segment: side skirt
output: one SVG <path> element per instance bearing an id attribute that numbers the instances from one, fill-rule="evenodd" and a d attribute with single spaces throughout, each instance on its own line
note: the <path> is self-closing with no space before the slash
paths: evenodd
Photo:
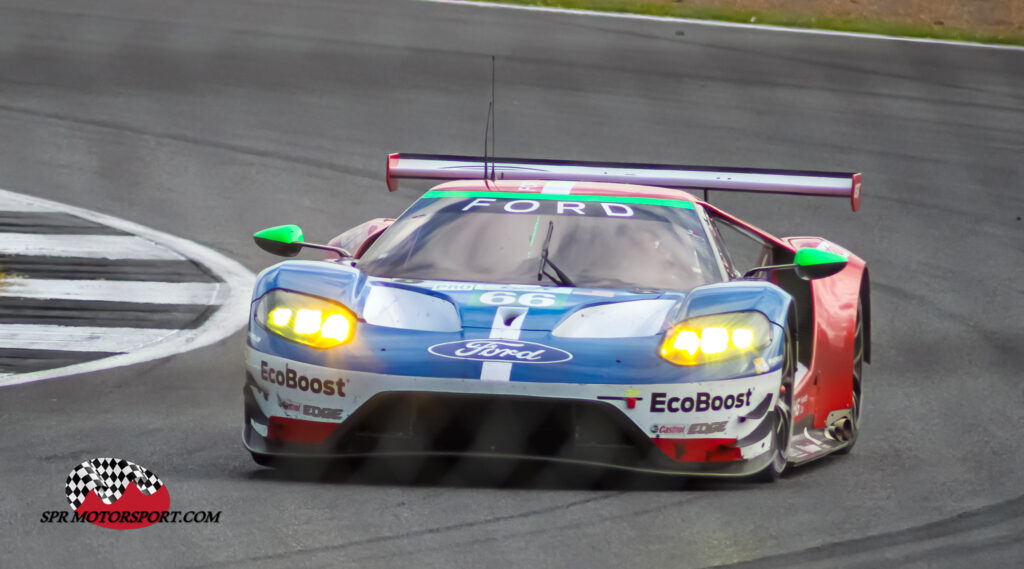
<path id="1" fill-rule="evenodd" d="M 794 465 L 800 465 L 826 456 L 848 445 L 848 441 L 837 440 L 827 429 L 811 429 L 807 427 L 798 427 L 799 430 L 795 429 L 786 452 L 787 459 Z"/>

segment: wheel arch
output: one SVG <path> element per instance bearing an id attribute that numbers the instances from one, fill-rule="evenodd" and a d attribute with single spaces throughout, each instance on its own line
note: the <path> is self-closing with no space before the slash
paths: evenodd
<path id="1" fill-rule="evenodd" d="M 862 276 L 860 287 L 860 296 L 862 304 L 864 343 L 864 363 L 871 363 L 871 316 L 870 285 L 869 268 L 865 265 Z"/>

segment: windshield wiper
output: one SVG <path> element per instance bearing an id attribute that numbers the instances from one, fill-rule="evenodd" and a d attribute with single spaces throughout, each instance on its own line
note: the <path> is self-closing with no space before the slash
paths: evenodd
<path id="1" fill-rule="evenodd" d="M 549 259 L 549 246 L 553 232 L 553 219 L 549 223 L 547 234 L 542 247 L 540 259 L 540 264 L 538 268 L 537 280 L 541 281 L 543 276 L 546 276 L 559 286 L 575 286 L 571 279 Z M 552 268 L 555 274 L 553 275 L 545 271 L 546 266 Z"/>

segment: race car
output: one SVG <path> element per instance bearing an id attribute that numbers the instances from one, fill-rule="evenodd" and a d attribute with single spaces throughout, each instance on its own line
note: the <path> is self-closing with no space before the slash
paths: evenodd
<path id="1" fill-rule="evenodd" d="M 391 154 L 387 162 L 387 186 L 393 192 L 401 179 L 441 180 L 395 219 L 373 219 L 323 244 L 305 242 L 300 227 L 286 224 L 256 232 L 253 239 L 267 252 L 292 257 L 305 247 L 327 251 L 323 260 L 287 260 L 261 271 L 254 287 L 247 337 L 244 444 L 258 464 L 272 466 L 296 457 L 461 456 L 546 460 L 667 474 L 746 477 L 772 482 L 791 466 L 852 449 L 860 428 L 863 364 L 870 362 L 870 283 L 865 261 L 822 237 L 775 237 L 709 204 L 707 191 L 763 192 L 848 198 L 855 212 L 860 204 L 861 174 L 411 154 Z"/>

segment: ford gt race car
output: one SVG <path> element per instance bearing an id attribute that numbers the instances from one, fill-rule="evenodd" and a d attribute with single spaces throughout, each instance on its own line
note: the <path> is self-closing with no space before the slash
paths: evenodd
<path id="1" fill-rule="evenodd" d="M 304 247 L 327 251 L 325 260 L 287 260 L 262 271 L 255 283 L 248 332 L 244 443 L 258 464 L 273 465 L 291 457 L 462 456 L 551 460 L 660 473 L 776 479 L 788 467 L 852 449 L 859 432 L 863 365 L 870 360 L 870 288 L 866 263 L 845 249 L 820 237 L 775 237 L 708 204 L 707 191 L 740 191 L 842 197 L 859 209 L 861 174 L 511 159 L 395 154 L 388 158 L 387 185 L 393 192 L 401 178 L 444 181 L 426 192 L 396 219 L 369 220 L 324 244 L 306 242 L 295 224 L 256 232 L 256 244 L 277 255 L 294 256 Z"/>

